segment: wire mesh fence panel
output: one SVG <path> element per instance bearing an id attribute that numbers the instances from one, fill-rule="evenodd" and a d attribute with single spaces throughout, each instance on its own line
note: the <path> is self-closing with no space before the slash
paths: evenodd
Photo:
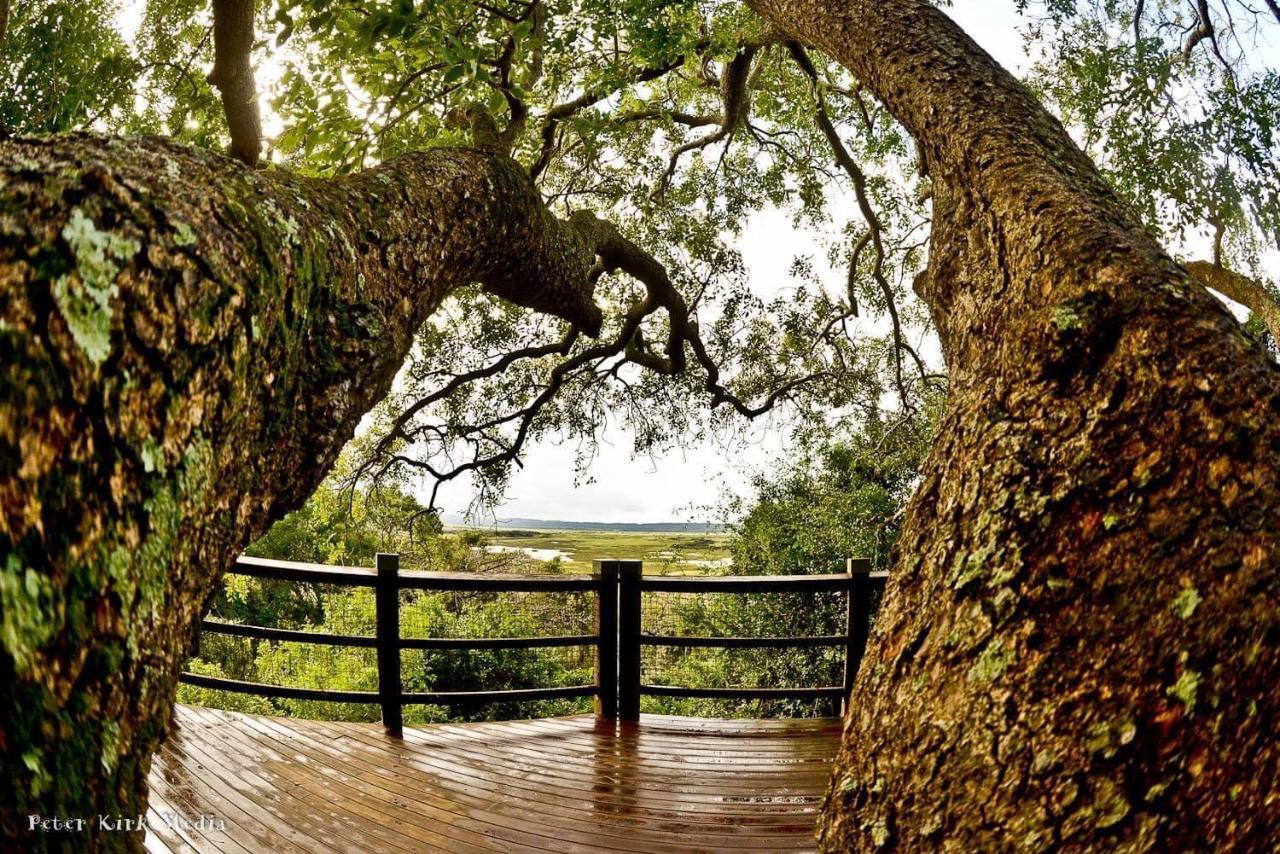
<path id="1" fill-rule="evenodd" d="M 400 634 L 403 639 L 432 638 L 503 638 L 588 635 L 594 633 L 594 594 L 586 592 L 522 592 L 426 591 L 410 590 L 401 592 L 400 609 Z"/>
<path id="2" fill-rule="evenodd" d="M 231 573 L 226 576 L 207 616 L 210 620 L 265 627 L 371 637 L 375 634 L 375 610 L 373 589 L 329 584 L 261 579 Z"/>
<path id="3" fill-rule="evenodd" d="M 641 655 L 641 681 L 645 684 L 699 689 L 832 687 L 842 685 L 848 593 L 841 591 L 808 591 L 757 593 L 697 593 L 645 591 L 641 599 L 643 633 L 671 638 L 783 638 L 828 637 L 841 639 L 829 646 L 738 648 L 679 645 L 644 645 Z M 824 716 L 839 713 L 838 699 L 792 699 L 671 698 L 650 696 L 642 698 L 642 712 L 724 717 Z"/>
<path id="4" fill-rule="evenodd" d="M 586 636 L 594 633 L 594 595 L 586 592 L 540 592 L 406 591 L 401 594 L 400 621 L 401 638 L 408 640 L 429 638 L 490 639 Z M 530 648 L 406 649 L 401 652 L 401 679 L 405 693 L 424 693 L 552 688 L 593 684 L 594 678 L 594 646 L 584 645 Z M 488 703 L 456 703 L 406 707 L 406 722 L 446 720 L 497 720 L 585 712 L 591 708 L 590 698 Z"/>
<path id="5" fill-rule="evenodd" d="M 405 650 L 401 651 L 401 674 L 403 691 L 407 693 L 492 691 L 539 688 L 552 688 L 592 684 L 594 677 L 594 649 L 586 645 L 529 649 Z"/>
<path id="6" fill-rule="evenodd" d="M 842 591 L 747 593 L 724 593 L 645 591 L 641 597 L 642 625 L 644 633 L 654 635 L 710 637 L 792 637 L 836 635 L 845 633 L 846 593 Z"/>
<path id="7" fill-rule="evenodd" d="M 376 651 L 371 648 L 348 647 L 331 644 L 268 640 L 205 632 L 202 638 L 199 653 L 192 659 L 203 664 L 206 674 L 242 681 L 275 686 L 343 691 L 377 691 Z"/>

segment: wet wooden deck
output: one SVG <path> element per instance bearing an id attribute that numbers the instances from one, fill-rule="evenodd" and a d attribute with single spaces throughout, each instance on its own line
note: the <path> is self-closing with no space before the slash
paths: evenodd
<path id="1" fill-rule="evenodd" d="M 379 725 L 280 719 L 180 706 L 176 711 L 177 730 L 154 759 L 147 849 L 154 852 L 411 852 L 434 851 L 658 852 L 802 851 L 814 848 L 813 827 L 840 731 L 835 721 L 725 721 L 645 716 L 638 725 L 614 727 L 590 716 L 406 728 L 403 739 L 386 736 Z M 192 824 L 169 821 L 164 816 L 181 816 Z"/>

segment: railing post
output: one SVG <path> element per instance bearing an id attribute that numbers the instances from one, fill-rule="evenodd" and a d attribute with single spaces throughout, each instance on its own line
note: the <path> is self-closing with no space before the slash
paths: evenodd
<path id="1" fill-rule="evenodd" d="M 849 558 L 847 562 L 847 570 L 850 576 L 848 595 L 846 623 L 847 639 L 844 669 L 844 693 L 841 709 L 842 714 L 847 711 L 854 680 L 867 645 L 871 622 L 871 588 L 870 583 L 871 561 L 864 558 Z"/>
<path id="2" fill-rule="evenodd" d="M 641 659 L 641 596 L 642 562 L 633 560 L 617 561 L 619 578 L 618 623 L 618 716 L 624 722 L 638 722 L 640 711 Z"/>
<path id="3" fill-rule="evenodd" d="M 618 713 L 618 562 L 614 560 L 599 560 L 594 561 L 594 577 L 596 581 L 595 614 L 595 628 L 598 638 L 595 663 L 595 712 L 598 717 L 616 721 Z"/>
<path id="4" fill-rule="evenodd" d="M 376 557 L 377 583 L 375 590 L 378 689 L 382 720 L 386 733 L 399 736 L 402 732 L 400 639 L 399 616 L 399 554 L 378 553 Z"/>

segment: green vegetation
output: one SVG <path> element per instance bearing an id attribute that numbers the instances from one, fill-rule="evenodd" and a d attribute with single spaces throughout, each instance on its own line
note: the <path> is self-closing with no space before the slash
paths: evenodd
<path id="1" fill-rule="evenodd" d="M 877 569 L 887 568 L 890 550 L 897 536 L 901 508 L 913 489 L 932 434 L 935 405 L 926 411 L 888 426 L 875 421 L 859 433 L 803 450 L 789 470 L 756 477 L 752 502 L 732 502 L 726 512 L 740 519 L 730 543 L 734 571 L 741 574 L 787 575 L 843 571 L 845 557 L 870 558 Z"/>

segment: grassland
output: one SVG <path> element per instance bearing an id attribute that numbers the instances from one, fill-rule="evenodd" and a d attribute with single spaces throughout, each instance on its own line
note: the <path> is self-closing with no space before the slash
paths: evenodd
<path id="1" fill-rule="evenodd" d="M 550 559 L 560 557 L 556 564 L 562 572 L 590 572 L 593 560 L 598 558 L 635 559 L 645 561 L 645 572 L 655 574 L 705 574 L 725 571 L 729 565 L 728 535 L 716 533 L 680 533 L 615 531 L 482 529 L 485 544 L 494 547 L 534 550 L 534 557 Z"/>

